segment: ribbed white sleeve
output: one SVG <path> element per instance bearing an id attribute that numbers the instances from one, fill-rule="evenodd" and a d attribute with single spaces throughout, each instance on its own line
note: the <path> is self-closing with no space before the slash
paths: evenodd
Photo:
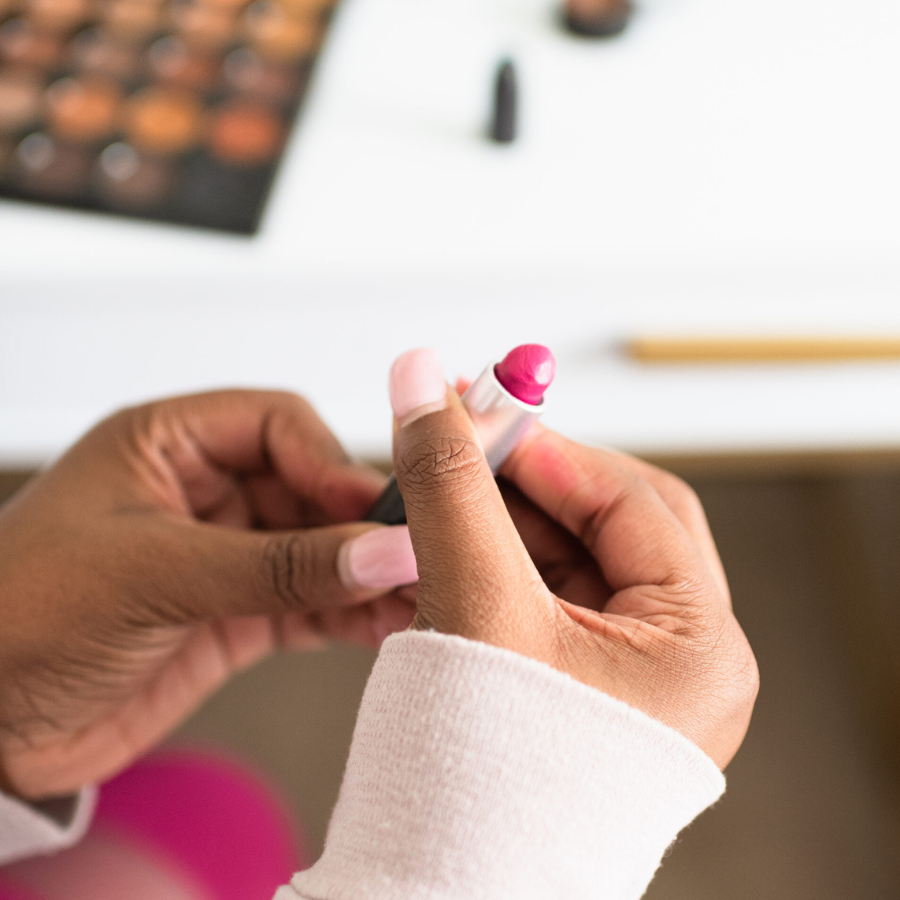
<path id="1" fill-rule="evenodd" d="M 585 900 L 628 900 L 642 896 L 665 851 L 681 829 L 723 793 L 725 780 L 714 763 L 695 745 L 667 726 L 542 664 L 487 645 L 433 633 L 406 632 L 387 639 L 367 685 L 340 794 L 321 859 L 277 892 L 276 900 Z"/>
<path id="2" fill-rule="evenodd" d="M 27 857 L 50 853 L 75 844 L 85 833 L 90 823 L 96 799 L 96 788 L 88 787 L 71 797 L 31 804 L 19 801 L 0 792 L 0 865 Z"/>

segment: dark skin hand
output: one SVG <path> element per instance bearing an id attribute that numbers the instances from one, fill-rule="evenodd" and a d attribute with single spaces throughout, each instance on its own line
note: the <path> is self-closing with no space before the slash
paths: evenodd
<path id="1" fill-rule="evenodd" d="M 415 610 L 409 590 L 364 589 L 354 585 L 339 561 L 341 546 L 377 525 L 355 523 L 381 491 L 383 476 L 350 462 L 336 440 L 306 402 L 292 394 L 256 391 L 225 391 L 153 403 L 119 413 L 100 424 L 0 510 L 0 592 L 4 621 L 0 649 L 0 788 L 28 799 L 60 795 L 109 777 L 159 741 L 227 678 L 278 648 L 308 648 L 330 638 L 377 646 L 386 635 L 409 625 Z"/>
<path id="2" fill-rule="evenodd" d="M 541 661 L 666 723 L 702 748 L 723 769 L 733 757 L 746 734 L 758 688 L 758 673 L 753 653 L 732 611 L 726 579 L 700 503 L 691 489 L 672 475 L 626 455 L 580 445 L 538 425 L 533 427 L 504 463 L 498 488 L 457 392 L 447 387 L 445 401 L 435 402 L 434 363 L 404 369 L 421 375 L 427 404 L 410 410 L 408 383 L 401 394 L 404 404 L 395 425 L 394 461 L 418 564 L 419 585 L 415 626 L 486 642 Z"/>
<path id="3" fill-rule="evenodd" d="M 304 400 L 288 393 L 227 391 L 157 402 L 121 412 L 96 427 L 0 511 L 0 594 L 5 624 L 0 639 L 0 790 L 29 799 L 65 794 L 110 777 L 152 747 L 230 676 L 278 648 L 309 648 L 333 638 L 377 647 L 387 634 L 408 627 L 416 611 L 416 587 L 361 588 L 346 561 L 355 539 L 381 526 L 357 523 L 383 487 L 383 476 L 349 462 L 336 440 Z M 538 426 L 505 463 L 499 489 L 488 471 L 455 392 L 447 391 L 447 408 L 399 425 L 395 452 L 423 581 L 416 624 L 496 644 L 555 666 L 677 728 L 725 767 L 745 734 L 759 681 L 751 651 L 731 612 L 727 584 L 702 510 L 691 490 L 673 476 L 621 454 L 580 446 Z"/>

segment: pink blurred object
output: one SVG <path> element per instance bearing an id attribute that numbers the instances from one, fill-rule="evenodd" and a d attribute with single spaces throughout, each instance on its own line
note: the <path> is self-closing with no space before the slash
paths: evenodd
<path id="1" fill-rule="evenodd" d="M 270 900 L 278 886 L 289 881 L 294 872 L 309 865 L 306 854 L 286 811 L 269 786 L 239 763 L 207 752 L 172 749 L 150 756 L 101 787 L 94 828 L 151 848 L 204 886 L 214 900 Z"/>

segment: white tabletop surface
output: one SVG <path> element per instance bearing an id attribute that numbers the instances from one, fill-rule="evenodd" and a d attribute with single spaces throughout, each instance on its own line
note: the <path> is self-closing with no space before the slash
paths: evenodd
<path id="1" fill-rule="evenodd" d="M 619 341 L 639 334 L 900 334 L 900 2 L 881 0 L 644 0 L 627 34 L 611 42 L 570 38 L 554 24 L 554 0 L 344 0 L 257 238 L 247 239 L 0 201 L 0 466 L 47 460 L 105 411 L 150 397 L 222 385 L 272 385 L 305 392 L 354 453 L 385 455 L 390 438 L 385 374 L 393 356 L 412 345 L 438 346 L 450 374 L 473 373 L 523 339 L 547 343 L 558 355 L 559 375 L 548 405 L 548 422 L 580 438 L 648 453 L 900 447 L 900 364 L 646 368 L 616 352 Z M 521 85 L 521 138 L 503 148 L 483 139 L 492 71 L 506 53 L 516 57 Z"/>

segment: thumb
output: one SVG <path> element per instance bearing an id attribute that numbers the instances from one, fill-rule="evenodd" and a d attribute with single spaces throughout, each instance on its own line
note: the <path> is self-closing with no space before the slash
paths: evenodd
<path id="1" fill-rule="evenodd" d="M 397 482 L 406 506 L 407 519 L 419 573 L 416 625 L 504 646 L 519 643 L 515 631 L 544 621 L 522 602 L 543 595 L 545 604 L 535 607 L 541 612 L 551 613 L 550 597 L 511 520 L 468 415 L 457 394 L 446 385 L 438 356 L 430 349 L 418 349 L 399 356 L 392 369 L 390 383 L 391 401 L 395 417 L 394 459 Z"/>
<path id="2" fill-rule="evenodd" d="M 237 615 L 276 614 L 287 612 L 314 613 L 360 604 L 416 580 L 416 563 L 406 526 L 381 526 L 368 523 L 354 523 L 290 531 L 251 531 L 186 520 L 159 517 L 145 526 L 154 533 L 144 535 L 141 554 L 142 565 L 128 568 L 137 583 L 132 596 L 146 599 L 145 610 L 157 624 L 189 622 Z"/>

